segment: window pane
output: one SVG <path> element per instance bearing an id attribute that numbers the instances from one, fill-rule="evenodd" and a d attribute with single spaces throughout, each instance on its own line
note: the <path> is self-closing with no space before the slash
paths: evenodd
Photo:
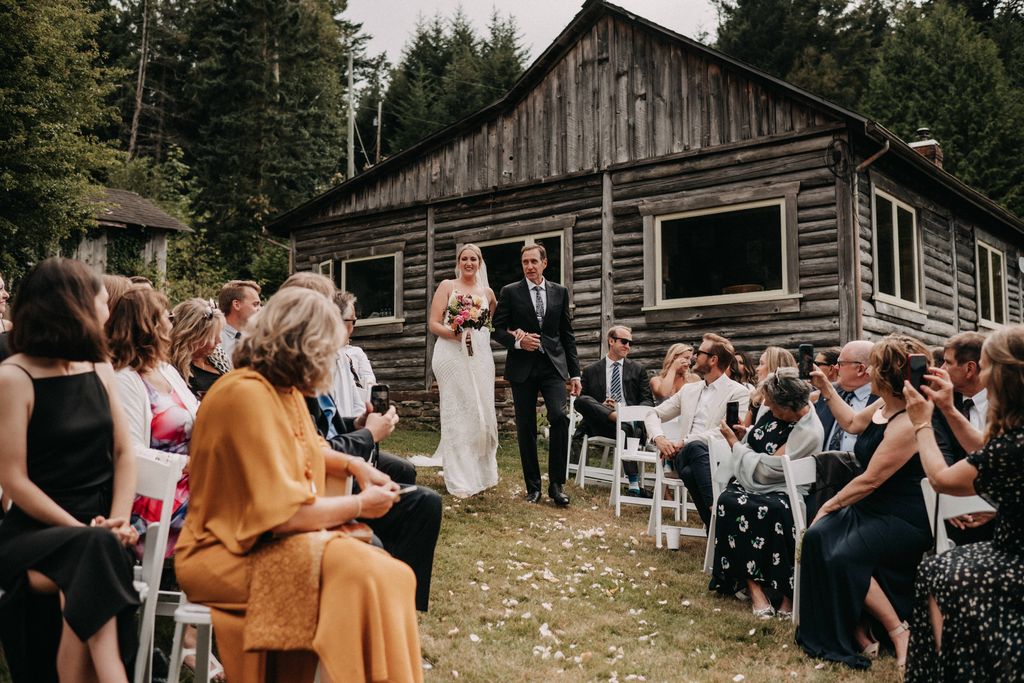
<path id="1" fill-rule="evenodd" d="M 918 298 L 917 283 L 917 269 L 916 246 L 912 213 L 900 207 L 897 207 L 898 237 L 900 272 L 900 297 L 906 301 L 917 302 Z"/>
<path id="2" fill-rule="evenodd" d="M 662 299 L 690 298 L 749 292 L 783 290 L 782 261 L 781 211 L 779 205 L 768 206 L 668 220 L 661 222 L 662 258 Z"/>
<path id="3" fill-rule="evenodd" d="M 480 246 L 487 269 L 489 285 L 497 294 L 506 285 L 524 278 L 521 263 L 521 249 L 527 238 L 523 240 Z M 544 246 L 547 253 L 548 265 L 544 272 L 544 277 L 548 280 L 561 284 L 562 241 L 560 236 L 548 236 L 536 241 Z"/>
<path id="4" fill-rule="evenodd" d="M 980 306 L 981 307 L 980 314 L 981 318 L 987 320 L 992 320 L 991 293 L 992 295 L 989 277 L 990 273 L 989 266 L 989 252 L 986 248 L 979 246 L 978 271 L 978 287 Z"/>
<path id="5" fill-rule="evenodd" d="M 877 252 L 876 257 L 878 282 L 876 283 L 878 292 L 895 296 L 896 292 L 895 279 L 895 264 L 893 246 L 892 202 L 876 194 L 875 201 L 875 211 Z"/>
<path id="6" fill-rule="evenodd" d="M 1004 300 L 1003 301 L 1004 287 L 1004 276 L 1002 262 L 1002 253 L 995 251 L 991 251 L 992 263 L 991 263 L 993 290 L 993 314 L 992 321 L 1001 324 L 1005 323 Z"/>
<path id="7" fill-rule="evenodd" d="M 357 315 L 360 319 L 389 318 L 395 316 L 395 257 L 391 255 L 385 257 L 349 262 L 345 264 L 345 287 L 357 297 Z"/>

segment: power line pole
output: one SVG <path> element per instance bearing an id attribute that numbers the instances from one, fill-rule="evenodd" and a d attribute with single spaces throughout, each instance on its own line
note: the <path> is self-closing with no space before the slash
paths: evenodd
<path id="1" fill-rule="evenodd" d="M 354 93 L 353 62 L 353 41 L 350 36 L 348 43 L 348 129 L 347 152 L 347 178 L 352 178 L 355 174 L 355 116 Z"/>
<path id="2" fill-rule="evenodd" d="M 376 145 L 375 164 L 380 162 L 381 150 L 382 113 L 382 94 L 378 93 L 378 102 L 376 122 L 377 122 L 376 139 Z"/>

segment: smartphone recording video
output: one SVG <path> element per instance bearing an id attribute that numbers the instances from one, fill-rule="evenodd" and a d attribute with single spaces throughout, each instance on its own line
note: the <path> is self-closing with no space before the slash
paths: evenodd
<path id="1" fill-rule="evenodd" d="M 376 384 L 371 387 L 370 394 L 370 402 L 374 412 L 384 414 L 390 409 L 389 386 L 385 384 Z"/>
<path id="2" fill-rule="evenodd" d="M 815 354 L 813 344 L 800 344 L 798 350 L 798 357 L 799 375 L 801 379 L 809 380 L 814 367 L 814 358 Z"/>

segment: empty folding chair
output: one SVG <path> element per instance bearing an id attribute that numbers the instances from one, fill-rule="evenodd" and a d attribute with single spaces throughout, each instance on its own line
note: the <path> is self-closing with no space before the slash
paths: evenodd
<path id="1" fill-rule="evenodd" d="M 937 494 L 926 477 L 921 482 L 922 492 L 931 524 L 936 543 L 936 554 L 940 554 L 952 548 L 954 544 L 948 537 L 945 522 L 950 519 L 963 515 L 984 512 L 996 512 L 995 508 L 985 501 L 979 495 L 961 496 L 954 496 L 947 494 Z"/>

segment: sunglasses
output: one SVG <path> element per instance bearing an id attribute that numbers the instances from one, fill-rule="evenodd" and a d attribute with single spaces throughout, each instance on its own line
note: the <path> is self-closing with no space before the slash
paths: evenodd
<path id="1" fill-rule="evenodd" d="M 632 344 L 633 340 L 631 339 L 627 339 L 615 337 L 611 337 L 612 340 L 617 341 L 623 344 L 624 345 L 629 346 Z"/>
<path id="2" fill-rule="evenodd" d="M 835 364 L 831 363 L 830 363 L 826 361 L 814 361 L 814 365 L 818 366 L 819 367 L 829 367 Z"/>

